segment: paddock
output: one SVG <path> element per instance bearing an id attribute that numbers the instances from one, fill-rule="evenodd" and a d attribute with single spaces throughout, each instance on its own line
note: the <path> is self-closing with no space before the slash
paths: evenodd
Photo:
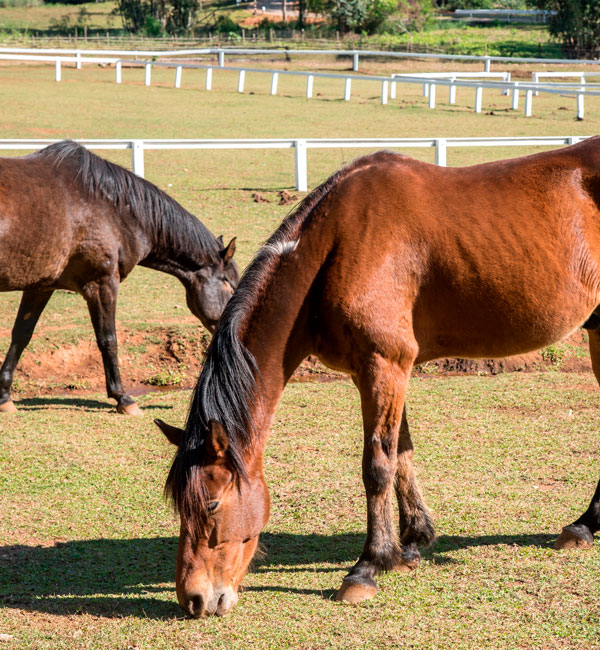
<path id="1" fill-rule="evenodd" d="M 380 577 L 381 595 L 357 608 L 333 603 L 333 590 L 358 555 L 364 539 L 364 499 L 360 476 L 361 425 L 358 395 L 349 381 L 308 362 L 298 380 L 288 386 L 276 415 L 264 465 L 273 498 L 271 520 L 261 541 L 266 555 L 247 576 L 238 606 L 228 618 L 196 621 L 181 618 L 174 591 L 174 565 L 179 524 L 161 493 L 173 453 L 152 423 L 153 417 L 182 423 L 208 335 L 187 311 L 183 293 L 170 278 L 138 268 L 121 288 L 117 324 L 123 370 L 135 389 L 144 415 L 128 419 L 113 413 L 100 388 L 103 380 L 86 311 L 80 297 L 63 292 L 53 298 L 24 357 L 16 397 L 21 412 L 0 422 L 2 439 L 0 497 L 0 645 L 10 648 L 345 648 L 349 647 L 478 648 L 595 648 L 600 637 L 597 577 L 600 570 L 599 548 L 571 553 L 551 549 L 560 528 L 584 510 L 598 478 L 598 390 L 580 337 L 547 350 L 521 372 L 460 374 L 428 365 L 419 369 L 409 388 L 408 409 L 417 450 L 415 462 L 421 487 L 433 512 L 439 536 L 414 575 L 390 573 Z M 152 87 L 145 87 L 142 69 L 133 82 L 117 87 L 111 69 L 63 70 L 63 84 L 56 84 L 45 68 L 0 66 L 0 83 L 12 92 L 12 103 L 0 105 L 0 138 L 108 138 L 347 137 L 349 123 L 354 137 L 586 136 L 600 132 L 600 113 L 590 101 L 583 123 L 561 107 L 569 98 L 539 96 L 530 121 L 509 113 L 510 99 L 497 94 L 485 100 L 482 114 L 439 96 L 437 109 L 430 112 L 418 86 L 383 108 L 367 88 L 360 102 L 344 102 L 342 92 L 312 102 L 282 85 L 277 96 L 257 93 L 249 76 L 242 95 L 228 81 L 203 94 L 201 76 L 193 87 L 173 88 L 173 71 L 155 71 Z M 217 235 L 238 236 L 238 253 L 242 268 L 303 193 L 295 190 L 289 151 L 155 151 L 146 159 L 145 176 L 175 197 Z M 309 188 L 365 150 L 335 149 L 309 153 Z M 543 150 L 535 148 L 454 149 L 447 164 L 464 165 Z M 19 296 L 0 294 L 0 348 L 5 351 Z M 101 152 L 129 168 L 131 152 Z M 413 149 L 405 153 L 433 163 L 434 151 Z M 297 199 L 280 206 L 284 191 Z"/>

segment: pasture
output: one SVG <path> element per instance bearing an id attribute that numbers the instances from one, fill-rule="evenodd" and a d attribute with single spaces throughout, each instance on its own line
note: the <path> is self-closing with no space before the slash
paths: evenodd
<path id="1" fill-rule="evenodd" d="M 365 541 L 364 495 L 360 479 L 361 430 L 358 395 L 348 380 L 292 382 L 284 392 L 267 450 L 266 472 L 272 495 L 272 515 L 261 541 L 266 552 L 246 579 L 238 607 L 227 618 L 197 621 L 182 619 L 173 589 L 178 522 L 160 495 L 173 452 L 151 422 L 157 416 L 180 426 L 185 417 L 189 391 L 152 392 L 138 397 L 145 414 L 133 420 L 117 415 L 102 391 L 100 364 L 84 303 L 78 295 L 55 294 L 16 373 L 19 414 L 1 419 L 0 598 L 0 646 L 11 648 L 329 648 L 359 647 L 456 648 L 600 648 L 598 549 L 571 553 L 551 550 L 556 535 L 586 507 L 598 477 L 597 388 L 593 375 L 554 372 L 512 375 L 414 378 L 409 389 L 408 408 L 415 443 L 417 472 L 426 500 L 434 513 L 439 537 L 416 573 L 383 575 L 377 598 L 357 607 L 335 604 L 332 595 Z M 440 93 L 436 110 L 429 110 L 418 86 L 399 88 L 399 99 L 381 107 L 378 87 L 355 83 L 352 102 L 342 102 L 343 84 L 315 85 L 315 98 L 306 101 L 301 81 L 280 79 L 280 95 L 268 96 L 268 78 L 247 76 L 245 94 L 236 93 L 236 74 L 216 71 L 211 92 L 203 91 L 203 73 L 184 73 L 183 88 L 173 89 L 173 71 L 153 70 L 153 87 L 143 87 L 143 70 L 124 71 L 124 85 L 115 85 L 113 69 L 63 70 L 63 83 L 54 83 L 52 67 L 1 66 L 0 137 L 165 137 L 328 137 L 524 135 L 590 135 L 600 132 L 600 101 L 587 100 L 585 121 L 574 121 L 574 98 L 555 96 L 536 97 L 532 119 L 509 110 L 510 99 L 490 91 L 484 92 L 484 114 L 474 115 L 472 94 L 459 91 L 457 105 L 449 106 Z M 238 235 L 238 260 L 243 266 L 291 207 L 278 205 L 280 191 L 294 193 L 292 152 L 264 151 L 182 152 L 150 152 L 146 157 L 146 177 L 173 195 L 216 234 Z M 164 384 L 189 386 L 196 374 L 207 334 L 186 310 L 182 289 L 174 278 L 137 268 L 122 287 L 116 316 L 125 385 Z M 309 153 L 309 188 L 363 151 L 332 150 Z M 448 165 L 467 164 L 527 153 L 522 149 L 450 150 Z M 0 348 L 6 349 L 19 296 L 0 294 Z M 431 161 L 434 152 L 413 149 L 409 155 Z M 129 153 L 106 156 L 128 167 Z M 397 72 L 415 71 L 413 63 L 397 65 Z"/>

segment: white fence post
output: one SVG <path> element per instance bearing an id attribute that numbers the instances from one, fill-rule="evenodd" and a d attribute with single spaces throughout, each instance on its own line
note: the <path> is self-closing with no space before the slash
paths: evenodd
<path id="1" fill-rule="evenodd" d="M 238 82 L 238 90 L 239 94 L 244 92 L 245 78 L 245 70 L 241 70 L 239 71 Z"/>
<path id="2" fill-rule="evenodd" d="M 306 140 L 295 140 L 295 169 L 296 191 L 307 191 L 308 187 L 307 178 L 307 151 Z"/>
<path id="3" fill-rule="evenodd" d="M 175 83 L 175 88 L 180 88 L 181 84 L 182 72 L 182 66 L 177 66 L 176 68 Z"/>
<path id="4" fill-rule="evenodd" d="M 491 60 L 489 57 L 485 57 L 484 62 L 484 71 L 486 72 L 490 72 L 491 66 Z"/>
<path id="5" fill-rule="evenodd" d="M 397 82 L 392 80 L 390 83 L 389 90 L 390 88 L 390 94 L 389 92 L 390 99 L 396 99 Z"/>
<path id="6" fill-rule="evenodd" d="M 278 73 L 276 72 L 272 74 L 271 85 L 270 95 L 275 95 L 277 94 L 278 82 Z"/>
<path id="7" fill-rule="evenodd" d="M 211 68 L 207 68 L 206 71 L 205 89 L 209 92 L 212 88 L 212 77 L 213 69 Z"/>
<path id="8" fill-rule="evenodd" d="M 381 98 L 381 104 L 383 105 L 387 105 L 388 101 L 388 82 L 389 81 L 386 80 L 382 81 Z"/>
<path id="9" fill-rule="evenodd" d="M 512 101 L 511 108 L 512 110 L 516 110 L 518 109 L 519 101 L 519 82 L 514 82 L 514 84 L 512 94 Z"/>
<path id="10" fill-rule="evenodd" d="M 422 91 L 423 97 L 428 97 L 429 93 L 429 83 L 424 83 L 422 89 Z"/>
<path id="11" fill-rule="evenodd" d="M 436 138 L 435 141 L 435 164 L 441 166 L 446 166 L 447 160 L 447 144 L 446 139 L 442 138 Z"/>
<path id="12" fill-rule="evenodd" d="M 132 168 L 134 173 L 139 177 L 144 178 L 144 145 L 143 140 L 133 140 L 131 144 L 132 152 Z"/>
<path id="13" fill-rule="evenodd" d="M 120 84 L 122 81 L 122 65 L 121 61 L 117 61 L 115 65 L 115 79 L 116 83 Z"/>
<path id="14" fill-rule="evenodd" d="M 225 54 L 223 50 L 219 50 L 218 53 L 218 66 L 220 67 L 224 67 L 224 58 Z"/>
<path id="15" fill-rule="evenodd" d="M 344 94 L 344 99 L 345 101 L 349 101 L 351 97 L 351 84 L 352 80 L 349 76 L 345 79 Z"/>
<path id="16" fill-rule="evenodd" d="M 481 113 L 482 109 L 482 99 L 483 89 L 480 85 L 476 88 L 475 103 L 475 112 L 477 113 Z"/>
<path id="17" fill-rule="evenodd" d="M 61 79 L 61 62 L 58 58 L 55 63 L 55 81 L 60 83 Z"/>
<path id="18" fill-rule="evenodd" d="M 358 52 L 354 52 L 353 55 L 353 71 L 358 71 L 359 67 L 359 54 Z"/>
<path id="19" fill-rule="evenodd" d="M 580 91 L 577 95 L 577 120 L 584 120 L 584 112 L 585 82 L 585 78 L 582 74 L 581 80 L 581 84 Z"/>
<path id="20" fill-rule="evenodd" d="M 151 63 L 146 63 L 145 66 L 145 83 L 146 87 L 151 85 Z"/>
<path id="21" fill-rule="evenodd" d="M 430 85 L 429 94 L 429 101 L 428 105 L 430 109 L 434 109 L 435 108 L 436 98 L 436 87 L 435 83 Z"/>
<path id="22" fill-rule="evenodd" d="M 449 103 L 451 104 L 455 104 L 456 100 L 456 87 L 455 83 L 456 79 L 455 77 L 451 77 L 450 81 L 452 82 L 450 86 L 449 87 Z"/>
<path id="23" fill-rule="evenodd" d="M 306 90 L 306 98 L 312 98 L 313 92 L 313 83 L 314 79 L 313 75 L 308 75 L 307 77 Z"/>
<path id="24" fill-rule="evenodd" d="M 584 96 L 585 96 L 583 92 L 579 92 L 578 94 L 577 92 L 577 119 L 579 120 L 583 120 L 584 118 Z"/>
<path id="25" fill-rule="evenodd" d="M 511 74 L 510 72 L 506 72 L 503 77 L 503 81 L 507 83 L 510 83 L 511 79 Z M 510 89 L 506 88 L 502 90 L 502 95 L 507 96 L 510 94 Z"/>
<path id="26" fill-rule="evenodd" d="M 532 115 L 532 104 L 533 90 L 529 89 L 527 91 L 526 89 L 525 104 L 525 116 L 528 117 Z"/>
<path id="27" fill-rule="evenodd" d="M 537 73 L 533 71 L 532 76 L 532 81 L 535 83 L 539 83 L 539 78 Z M 540 91 L 536 90 L 535 93 L 536 96 L 538 96 Z"/>
<path id="28" fill-rule="evenodd" d="M 76 53 L 76 69 L 82 69 L 82 66 L 81 51 L 78 50 Z"/>

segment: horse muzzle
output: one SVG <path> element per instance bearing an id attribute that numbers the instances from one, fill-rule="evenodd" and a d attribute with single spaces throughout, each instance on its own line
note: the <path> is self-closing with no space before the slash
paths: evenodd
<path id="1" fill-rule="evenodd" d="M 218 589 L 214 589 L 208 584 L 208 588 L 196 593 L 192 592 L 182 594 L 179 599 L 180 604 L 187 615 L 196 618 L 200 618 L 212 615 L 223 616 L 229 612 L 238 602 L 238 593 L 230 586 Z"/>

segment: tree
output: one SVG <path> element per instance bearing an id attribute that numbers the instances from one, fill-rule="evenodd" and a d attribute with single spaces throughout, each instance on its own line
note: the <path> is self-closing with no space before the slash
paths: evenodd
<path id="1" fill-rule="evenodd" d="M 549 31 L 555 37 L 561 40 L 567 56 L 574 58 L 597 58 L 600 53 L 600 2 L 596 0 L 533 0 L 532 4 L 538 8 L 555 11 L 555 15 L 550 18 Z"/>
<path id="2" fill-rule="evenodd" d="M 116 11 L 122 16 L 123 24 L 129 31 L 134 33 L 144 31 L 150 35 L 157 35 L 164 31 L 173 34 L 180 34 L 188 32 L 193 26 L 199 5 L 199 0 L 118 0 Z"/>

